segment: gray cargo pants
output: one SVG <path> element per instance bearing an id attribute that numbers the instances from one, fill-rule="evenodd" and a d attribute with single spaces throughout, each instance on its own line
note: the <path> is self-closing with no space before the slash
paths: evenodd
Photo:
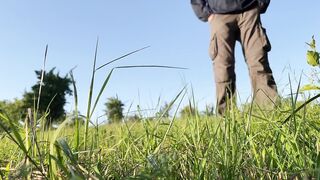
<path id="1" fill-rule="evenodd" d="M 240 41 L 249 71 L 253 93 L 253 100 L 259 105 L 273 104 L 278 96 L 276 84 L 272 74 L 272 71 L 269 65 L 267 53 L 272 49 L 268 39 L 264 28 L 262 27 L 260 19 L 260 13 L 258 7 L 255 7 L 242 13 L 232 14 L 214 14 L 210 22 L 211 28 L 211 38 L 209 50 L 210 57 L 213 61 L 213 63 L 216 87 L 217 109 L 219 114 L 223 114 L 228 106 L 229 100 L 235 99 L 236 82 L 234 50 L 236 41 Z"/>

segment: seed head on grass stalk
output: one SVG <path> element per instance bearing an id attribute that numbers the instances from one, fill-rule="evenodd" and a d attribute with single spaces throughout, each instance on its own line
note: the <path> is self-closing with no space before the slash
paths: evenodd
<path id="1" fill-rule="evenodd" d="M 34 123 L 31 123 L 32 127 L 32 143 L 36 148 L 39 158 L 40 157 L 42 156 L 41 153 L 38 143 L 37 138 L 36 129 L 38 122 L 38 116 L 40 105 L 41 96 L 42 92 L 42 88 L 45 74 L 45 70 L 46 66 L 48 51 L 48 45 L 47 43 L 45 50 L 43 62 L 43 66 L 40 79 L 38 96 L 37 101 L 37 105 L 32 116 L 31 112 L 28 112 L 30 118 L 29 119 L 30 122 L 32 122 Z M 40 162 L 42 169 L 44 172 L 44 163 L 41 159 Z M 53 97 L 47 108 L 47 112 L 49 107 L 51 103 L 55 97 Z M 46 118 L 44 114 L 44 117 L 39 119 L 39 121 L 43 120 Z M 34 150 L 35 148 L 31 148 L 31 150 Z M 35 152 L 30 152 L 33 153 Z M 47 114 L 46 112 L 45 114 Z M 27 120 L 26 122 L 28 122 Z M 34 155 L 35 157 L 35 154 Z"/>

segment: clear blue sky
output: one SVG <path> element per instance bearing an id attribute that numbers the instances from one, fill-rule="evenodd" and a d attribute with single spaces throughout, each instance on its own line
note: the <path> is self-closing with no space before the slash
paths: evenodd
<path id="1" fill-rule="evenodd" d="M 102 98 L 101 104 L 109 97 L 117 95 L 126 105 L 126 109 L 133 102 L 132 110 L 136 109 L 137 104 L 146 109 L 155 107 L 160 96 L 161 102 L 172 100 L 185 84 L 192 84 L 197 102 L 201 108 L 206 104 L 214 104 L 215 94 L 211 62 L 208 56 L 209 28 L 207 24 L 200 21 L 196 18 L 190 6 L 189 1 L 171 0 L 161 0 L 157 1 L 143 0 L 110 1 L 96 0 L 89 1 L 79 0 L 56 0 L 52 1 L 40 0 L 21 1 L 16 0 L 1 1 L 0 8 L 0 80 L 1 84 L 0 93 L 0 100 L 17 98 L 21 98 L 25 90 L 29 91 L 31 86 L 36 83 L 36 77 L 33 71 L 41 69 L 46 43 L 49 47 L 47 70 L 56 67 L 63 76 L 73 67 L 78 66 L 74 72 L 79 92 L 80 109 L 83 114 L 85 111 L 96 38 L 100 37 L 100 44 L 98 54 L 98 65 L 131 51 L 148 45 L 152 47 L 114 64 L 114 66 L 147 64 L 177 66 L 188 68 L 188 70 L 144 69 L 116 70 Z M 296 72 L 297 79 L 302 70 L 307 72 L 311 70 L 305 62 L 306 42 L 310 40 L 313 34 L 320 44 L 320 0 L 295 1 L 289 0 L 273 0 L 266 14 L 262 16 L 262 20 L 272 44 L 272 50 L 270 54 L 270 63 L 280 91 L 284 96 L 287 92 L 288 73 Z M 236 55 L 236 66 L 238 91 L 243 102 L 250 94 L 251 89 L 248 76 L 248 71 L 238 44 Z M 111 68 L 107 67 L 97 73 L 97 89 Z M 72 110 L 73 104 L 72 98 L 68 98 L 67 112 Z M 102 104 L 96 114 L 102 114 Z M 291 70 L 287 70 L 290 65 Z"/>

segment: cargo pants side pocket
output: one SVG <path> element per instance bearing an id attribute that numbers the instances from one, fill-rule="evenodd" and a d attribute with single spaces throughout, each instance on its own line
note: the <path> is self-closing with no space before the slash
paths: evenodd
<path id="1" fill-rule="evenodd" d="M 210 41 L 209 48 L 209 55 L 212 61 L 214 61 L 214 60 L 218 54 L 218 48 L 217 43 L 218 45 L 217 40 L 216 34 L 213 34 Z"/>

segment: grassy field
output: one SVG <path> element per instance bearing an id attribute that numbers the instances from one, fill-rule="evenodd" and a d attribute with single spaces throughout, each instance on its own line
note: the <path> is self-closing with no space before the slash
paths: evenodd
<path id="1" fill-rule="evenodd" d="M 237 108 L 230 108 L 224 117 L 211 116 L 196 114 L 177 117 L 178 107 L 172 118 L 168 119 L 159 114 L 152 118 L 142 118 L 136 121 L 126 121 L 122 123 L 99 126 L 89 126 L 93 114 L 101 96 L 114 70 L 121 68 L 177 68 L 175 67 L 150 65 L 136 66 L 121 66 L 112 68 L 98 92 L 94 100 L 93 96 L 94 84 L 96 72 L 103 67 L 141 50 L 141 49 L 115 59 L 97 68 L 96 63 L 96 51 L 90 85 L 85 124 L 80 124 L 76 114 L 74 127 L 68 126 L 66 119 L 56 130 L 44 130 L 46 115 L 39 118 L 35 109 L 24 127 L 17 123 L 0 110 L 0 142 L 0 179 L 144 179 L 320 179 L 320 104 L 318 100 L 320 94 L 304 101 L 298 101 L 299 87 L 295 95 L 287 99 L 283 99 L 281 105 L 269 110 L 264 110 L 250 104 Z M 186 93 L 185 87 L 174 99 L 170 104 L 174 104 L 179 107 Z M 72 72 L 70 72 L 74 87 L 75 113 L 78 112 L 77 92 Z M 313 61 L 315 52 L 309 51 L 311 59 Z M 319 87 L 309 86 L 305 89 L 315 89 Z M 40 124 L 40 128 L 35 127 Z"/>
<path id="2" fill-rule="evenodd" d="M 30 178 L 55 179 L 59 178 L 66 179 L 120 179 L 124 178 L 133 179 L 237 179 L 292 179 L 311 178 L 320 179 L 320 109 L 319 104 L 314 103 L 304 107 L 297 112 L 293 112 L 293 104 L 288 104 L 270 111 L 264 111 L 247 107 L 240 110 L 236 109 L 231 110 L 224 118 L 199 115 L 180 118 L 164 119 L 160 117 L 152 120 L 144 120 L 89 128 L 88 135 L 84 143 L 85 127 L 69 127 L 63 124 L 56 130 L 32 132 L 32 129 L 27 130 L 28 138 L 26 139 L 26 129 L 17 127 L 9 134 L 4 133 L 1 135 L 0 154 L 1 175 L 3 179 Z M 79 140 L 77 140 L 77 131 L 79 131 Z M 282 123 L 287 119 L 287 123 Z"/>

